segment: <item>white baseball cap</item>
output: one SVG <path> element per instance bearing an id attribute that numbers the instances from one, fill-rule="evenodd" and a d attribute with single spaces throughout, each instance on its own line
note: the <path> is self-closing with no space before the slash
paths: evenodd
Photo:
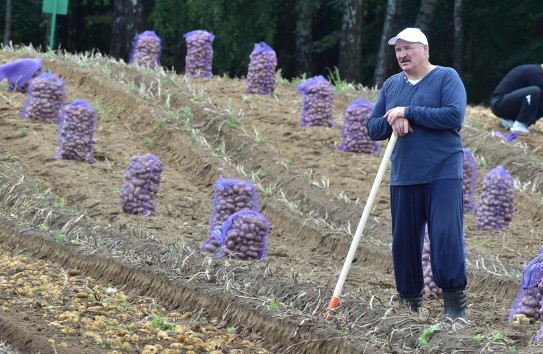
<path id="1" fill-rule="evenodd" d="M 399 33 L 394 37 L 391 38 L 388 42 L 389 45 L 395 45 L 398 39 L 401 39 L 410 42 L 417 42 L 428 46 L 428 42 L 426 37 L 419 28 L 406 28 Z"/>

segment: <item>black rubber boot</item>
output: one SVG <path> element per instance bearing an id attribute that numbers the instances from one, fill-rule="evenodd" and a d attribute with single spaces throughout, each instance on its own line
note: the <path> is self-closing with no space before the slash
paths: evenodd
<path id="1" fill-rule="evenodd" d="M 400 304 L 409 308 L 414 312 L 418 312 L 419 310 L 422 306 L 422 302 L 423 298 L 421 297 L 417 297 L 415 298 L 400 298 Z"/>
<path id="2" fill-rule="evenodd" d="M 443 292 L 444 308 L 445 312 L 445 316 L 451 318 L 453 321 L 460 318 L 467 320 L 465 313 L 466 301 L 467 297 L 466 290 L 459 290 L 452 292 Z"/>

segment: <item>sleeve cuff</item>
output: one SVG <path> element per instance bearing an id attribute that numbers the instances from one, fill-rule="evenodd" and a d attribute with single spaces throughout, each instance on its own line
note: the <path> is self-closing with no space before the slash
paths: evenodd
<path id="1" fill-rule="evenodd" d="M 412 115 L 412 107 L 410 106 L 406 106 L 404 110 L 404 114 L 405 118 L 407 118 L 409 122 L 415 123 Z"/>

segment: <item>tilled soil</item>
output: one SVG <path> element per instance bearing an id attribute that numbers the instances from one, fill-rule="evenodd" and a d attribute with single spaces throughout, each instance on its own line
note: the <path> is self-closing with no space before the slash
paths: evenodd
<path id="1" fill-rule="evenodd" d="M 212 80 L 188 80 L 180 75 L 130 66 L 96 56 L 46 55 L 43 66 L 66 80 L 66 104 L 77 98 L 86 100 L 98 113 L 93 145 L 96 164 L 56 159 L 58 125 L 19 118 L 26 94 L 8 92 L 2 82 L 0 101 L 0 216 L 2 223 L 0 238 L 9 262 L 30 263 L 36 256 L 43 271 L 32 275 L 45 277 L 50 265 L 64 285 L 51 286 L 50 300 L 43 299 L 45 293 L 17 294 L 11 292 L 33 286 L 28 275 L 20 286 L 1 286 L 2 301 L 16 304 L 0 311 L 3 328 L 10 328 L 1 339 L 24 351 L 81 353 L 141 351 L 147 345 L 162 345 L 148 350 L 187 352 L 188 348 L 173 348 L 176 329 L 162 324 L 183 325 L 183 314 L 192 313 L 193 326 L 221 337 L 231 338 L 232 348 L 220 343 L 215 349 L 223 352 L 322 353 L 399 352 L 536 352 L 541 350 L 532 340 L 541 323 L 513 324 L 506 319 L 519 287 L 519 275 L 524 265 L 538 255 L 541 244 L 543 189 L 541 182 L 543 159 L 541 125 L 537 125 L 533 134 L 508 143 L 493 134 L 498 129 L 497 120 L 485 107 L 469 107 L 462 133 L 465 147 L 470 148 L 479 162 L 479 182 L 487 171 L 502 164 L 516 180 L 514 217 L 507 230 L 476 230 L 474 215 L 465 215 L 468 268 L 468 324 L 454 326 L 443 317 L 441 299 L 428 296 L 420 316 L 397 306 L 390 252 L 390 219 L 387 177 L 381 186 L 337 308 L 327 322 L 319 316 L 326 309 L 381 160 L 382 154 L 354 154 L 339 151 L 343 110 L 356 97 L 374 101 L 377 91 L 348 87 L 334 98 L 336 128 L 300 128 L 302 97 L 296 91 L 296 83 L 279 82 L 275 95 L 263 96 L 244 94 L 244 81 L 214 76 Z M 220 176 L 253 182 L 257 189 L 262 212 L 269 221 L 268 254 L 264 262 L 248 262 L 232 259 L 217 259 L 199 250 L 207 237 L 214 183 Z M 123 175 L 132 156 L 153 153 L 164 163 L 156 216 L 146 217 L 123 214 L 118 201 Z M 111 313 L 89 314 L 81 303 L 89 300 L 94 306 L 118 307 L 127 300 L 133 309 L 150 297 L 161 304 L 136 314 L 126 313 L 126 323 Z M 149 337 L 128 347 L 114 337 L 116 329 L 141 324 Z M 439 322 L 443 326 L 422 348 L 417 342 L 424 329 Z M 27 50 L 2 52 L 2 61 L 39 54 Z M 93 280 L 84 288 L 66 289 L 80 277 Z M 111 334 L 87 335 L 89 325 L 109 329 Z M 9 283 L 21 277 L 7 267 L 5 278 Z M 206 346 L 214 341 L 208 336 L 198 336 Z M 212 352 L 211 347 L 194 348 L 194 352 Z M 121 293 L 131 300 L 109 299 Z M 82 273 L 70 277 L 70 268 Z M 42 331 L 24 330 L 31 325 Z M 81 301 L 77 294 L 90 295 Z"/>

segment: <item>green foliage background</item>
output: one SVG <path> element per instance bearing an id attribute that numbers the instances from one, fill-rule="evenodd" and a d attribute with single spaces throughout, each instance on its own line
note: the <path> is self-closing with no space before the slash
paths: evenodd
<path id="1" fill-rule="evenodd" d="M 276 51 L 280 69 L 285 77 L 290 78 L 303 75 L 295 68 L 295 35 L 297 16 L 295 5 L 297 1 L 309 1 L 316 9 L 312 25 L 313 45 L 313 71 L 305 75 L 325 75 L 337 65 L 343 6 L 342 0 L 140 0 L 145 4 L 144 23 L 161 37 L 163 44 L 162 64 L 183 73 L 186 48 L 183 33 L 198 29 L 206 30 L 215 34 L 213 74 L 240 77 L 246 76 L 249 57 L 255 43 L 264 41 Z M 543 63 L 543 1 L 525 0 L 508 1 L 504 0 L 464 0 L 463 22 L 464 28 L 464 60 L 462 77 L 468 91 L 468 99 L 471 104 L 487 103 L 492 91 L 504 74 L 514 66 L 523 63 Z M 99 51 L 108 55 L 111 42 L 114 0 L 70 0 L 69 15 L 58 17 L 57 37 L 61 48 L 71 51 Z M 31 44 L 44 48 L 48 42 L 50 16 L 41 13 L 42 0 L 13 0 L 12 43 L 17 44 Z M 362 85 L 372 86 L 376 58 L 386 7 L 386 0 L 363 0 L 363 9 L 362 74 Z M 453 0 L 441 0 L 438 4 L 429 36 L 432 63 L 452 67 L 453 51 Z M 404 6 L 402 21 L 405 26 L 414 26 L 420 0 L 403 0 Z M 5 14 L 5 0 L 0 0 L 0 14 Z M 0 31 L 4 29 L 3 15 L 0 19 Z"/>

